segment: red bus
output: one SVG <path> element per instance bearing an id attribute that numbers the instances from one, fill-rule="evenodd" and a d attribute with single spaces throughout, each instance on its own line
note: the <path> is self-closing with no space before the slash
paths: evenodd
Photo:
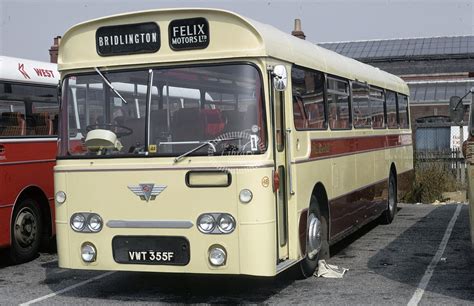
<path id="1" fill-rule="evenodd" d="M 57 146 L 58 107 L 57 90 L 59 77 L 56 64 L 40 62 L 4 56 L 0 56 L 0 248 L 8 248 L 9 257 L 13 263 L 21 263 L 32 259 L 37 255 L 40 245 L 48 243 L 55 233 L 54 226 L 53 168 L 55 161 Z"/>

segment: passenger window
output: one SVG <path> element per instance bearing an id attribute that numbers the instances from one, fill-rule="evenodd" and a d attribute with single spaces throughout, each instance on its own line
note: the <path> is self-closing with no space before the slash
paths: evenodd
<path id="1" fill-rule="evenodd" d="M 307 121 L 306 116 L 304 112 L 301 96 L 293 96 L 293 106 L 294 122 L 296 129 L 306 129 L 307 127 Z"/>
<path id="2" fill-rule="evenodd" d="M 23 102 L 13 101 L 0 101 L 0 114 L 1 112 L 0 121 L 0 136 L 23 136 L 27 135 L 25 116 L 25 105 Z"/>
<path id="3" fill-rule="evenodd" d="M 398 106 L 399 112 L 400 128 L 406 129 L 409 128 L 409 120 L 408 101 L 407 96 L 399 94 L 398 95 Z"/>
<path id="4" fill-rule="evenodd" d="M 331 129 L 349 129 L 350 127 L 349 95 L 348 92 L 348 83 L 349 82 L 333 78 L 328 78 L 327 82 L 328 86 L 327 95 L 328 102 L 329 120 L 329 125 Z"/>
<path id="5" fill-rule="evenodd" d="M 58 103 L 52 103 L 32 102 L 32 114 L 31 118 L 33 123 L 32 125 L 27 124 L 27 133 L 39 136 L 48 136 L 57 134 L 58 108 Z"/>
<path id="6" fill-rule="evenodd" d="M 352 85 L 352 90 L 353 112 L 353 124 L 355 128 L 371 128 L 371 109 L 369 101 L 369 87 L 365 84 L 353 82 Z"/>
<path id="7" fill-rule="evenodd" d="M 397 105 L 396 101 L 396 97 L 395 93 L 391 91 L 387 91 L 386 94 L 386 99 L 387 119 L 387 124 L 388 128 L 393 129 L 397 129 L 398 127 Z"/>
<path id="8" fill-rule="evenodd" d="M 385 117 L 384 98 L 384 94 L 382 90 L 373 88 L 370 88 L 370 102 L 372 113 L 372 127 L 376 129 L 380 129 L 385 128 Z"/>
<path id="9" fill-rule="evenodd" d="M 297 100 L 294 99 L 293 103 L 295 127 L 298 129 L 310 128 L 308 129 L 326 129 L 327 127 L 325 111 L 324 90 L 324 74 L 320 72 L 294 67 L 293 66 L 292 75 L 292 87 L 293 95 Z M 303 110 L 298 110 L 297 104 L 301 106 Z"/>

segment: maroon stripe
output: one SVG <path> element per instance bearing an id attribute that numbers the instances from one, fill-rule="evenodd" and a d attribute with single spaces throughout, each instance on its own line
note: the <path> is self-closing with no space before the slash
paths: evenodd
<path id="1" fill-rule="evenodd" d="M 412 141 L 411 134 L 401 134 L 397 135 L 392 135 L 370 136 L 346 138 L 328 139 L 311 139 L 311 148 L 310 159 L 317 159 L 352 154 L 397 147 L 402 146 L 411 145 Z"/>
<path id="2" fill-rule="evenodd" d="M 373 218 L 381 214 L 387 207 L 388 183 L 388 178 L 370 185 L 362 188 L 345 195 L 333 199 L 329 201 L 331 215 L 330 240 L 337 241 L 343 237 L 355 226 L 356 228 L 361 226 Z"/>

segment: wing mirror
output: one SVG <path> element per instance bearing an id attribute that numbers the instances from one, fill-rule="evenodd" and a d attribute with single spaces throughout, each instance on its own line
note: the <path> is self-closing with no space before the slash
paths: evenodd
<path id="1" fill-rule="evenodd" d="M 288 77 L 287 76 L 287 72 L 285 66 L 281 65 L 276 65 L 273 69 L 272 73 L 273 79 L 273 85 L 275 90 L 278 91 L 284 91 L 287 87 L 287 81 Z"/>
<path id="2" fill-rule="evenodd" d="M 462 100 L 469 94 L 470 94 L 474 93 L 474 87 L 473 87 L 462 97 L 457 96 L 453 96 L 450 98 L 449 109 L 450 120 L 458 125 L 462 125 L 464 116 L 464 107 L 462 103 Z"/>
<path id="3" fill-rule="evenodd" d="M 463 121 L 464 115 L 464 107 L 463 107 L 461 98 L 458 96 L 453 96 L 450 98 L 449 109 L 449 114 L 451 121 L 457 124 L 457 125 L 461 125 Z"/>

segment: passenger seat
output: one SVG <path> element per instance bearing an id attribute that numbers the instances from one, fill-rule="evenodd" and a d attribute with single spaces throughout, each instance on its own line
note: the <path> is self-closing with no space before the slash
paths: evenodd
<path id="1" fill-rule="evenodd" d="M 26 135 L 26 122 L 23 116 L 20 112 L 3 112 L 1 118 L 1 123 L 0 136 L 22 136 Z"/>

